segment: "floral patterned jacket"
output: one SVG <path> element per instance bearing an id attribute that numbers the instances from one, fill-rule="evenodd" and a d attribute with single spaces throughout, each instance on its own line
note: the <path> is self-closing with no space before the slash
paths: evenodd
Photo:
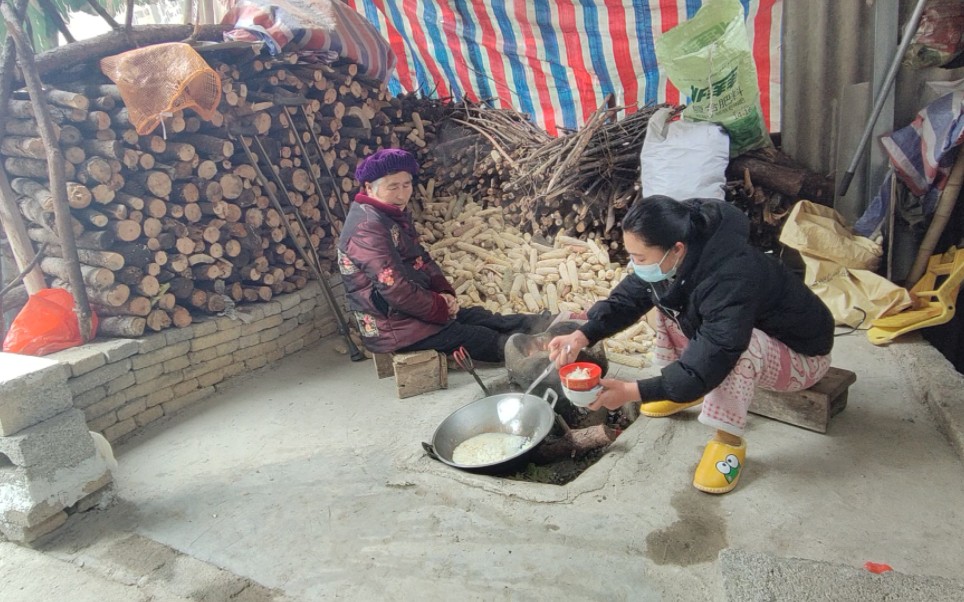
<path id="1" fill-rule="evenodd" d="M 345 285 L 349 308 L 356 318 L 365 347 L 373 352 L 388 353 L 403 348 L 438 332 L 449 322 L 448 306 L 440 293 L 455 293 L 437 264 L 419 242 L 410 213 L 359 193 L 350 209 L 338 243 L 337 261 Z"/>

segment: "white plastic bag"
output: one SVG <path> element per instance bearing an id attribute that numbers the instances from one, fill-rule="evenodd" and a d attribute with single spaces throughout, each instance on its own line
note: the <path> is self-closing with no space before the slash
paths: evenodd
<path id="1" fill-rule="evenodd" d="M 729 161 L 729 137 L 721 127 L 713 123 L 702 121 L 667 121 L 674 111 L 670 108 L 662 108 L 651 116 L 640 155 L 642 196 L 663 195 L 679 200 L 694 198 L 724 199 L 725 171 Z"/>

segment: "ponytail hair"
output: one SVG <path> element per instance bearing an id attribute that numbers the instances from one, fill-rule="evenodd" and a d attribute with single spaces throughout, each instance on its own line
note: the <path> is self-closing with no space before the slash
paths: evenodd
<path id="1" fill-rule="evenodd" d="M 667 251 L 679 241 L 688 245 L 702 234 L 706 227 L 706 220 L 699 209 L 702 203 L 698 198 L 679 201 L 663 195 L 655 195 L 636 200 L 622 220 L 622 229 L 642 239 L 647 244 Z"/>

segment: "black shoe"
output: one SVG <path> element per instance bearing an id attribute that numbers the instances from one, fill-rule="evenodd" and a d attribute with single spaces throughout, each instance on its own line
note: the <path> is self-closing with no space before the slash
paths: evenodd
<path id="1" fill-rule="evenodd" d="M 534 335 L 545 333 L 561 316 L 569 312 L 564 312 L 561 314 L 552 314 L 547 309 L 538 314 L 534 314 L 528 317 L 527 334 Z"/>

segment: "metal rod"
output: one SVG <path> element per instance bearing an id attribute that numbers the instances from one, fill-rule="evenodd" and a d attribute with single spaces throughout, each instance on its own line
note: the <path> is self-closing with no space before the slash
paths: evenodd
<path id="1" fill-rule="evenodd" d="M 351 338 L 347 324 L 344 317 L 331 289 L 330 284 L 321 272 L 320 265 L 316 267 L 313 262 L 298 242 L 285 213 L 277 197 L 271 189 L 268 179 L 258 164 L 258 160 L 254 155 L 247 142 L 241 134 L 237 136 L 249 161 L 256 171 L 257 175 L 275 208 L 281 215 L 286 228 L 296 247 L 320 283 L 325 297 L 335 316 L 338 331 L 345 341 L 352 361 L 360 361 L 365 359 L 364 354 L 360 351 Z M 285 190 L 283 186 L 279 189 Z"/>
<path id="2" fill-rule="evenodd" d="M 903 57 L 919 24 L 927 0 L 918 0 L 917 4 L 912 15 L 905 28 L 901 42 L 892 60 L 890 67 L 883 83 L 877 94 L 873 109 L 861 137 L 849 167 L 843 176 L 838 187 L 838 196 L 844 196 L 848 190 L 873 129 L 885 102 L 888 94 L 893 85 Z"/>
<path id="3" fill-rule="evenodd" d="M 337 225 L 326 200 L 323 195 L 323 190 L 313 168 L 309 166 L 308 172 L 319 194 L 320 200 L 333 233 L 336 238 L 340 237 L 341 230 Z M 308 152 L 301 138 L 301 133 L 295 123 L 293 114 L 289 110 L 288 106 L 282 106 L 288 118 L 289 123 L 293 129 L 298 146 L 307 161 L 309 157 Z M 319 155 L 319 162 L 325 163 L 323 156 Z M 310 124 L 306 127 L 310 128 Z"/>
<path id="4" fill-rule="evenodd" d="M 309 259 L 306 252 L 303 255 L 304 259 L 312 265 L 317 276 L 321 276 L 322 271 L 320 258 L 317 253 L 317 251 L 311 243 L 308 229 L 301 216 L 291 199 L 286 187 L 278 174 L 273 169 L 270 170 L 278 190 L 282 193 L 289 206 L 292 208 L 292 213 L 306 239 L 308 249 L 310 250 L 311 258 Z M 258 151 L 258 156 L 265 161 L 265 164 L 271 164 L 267 153 L 259 138 L 255 137 L 253 139 Z M 295 237 L 293 231 L 290 227 L 290 222 L 286 221 L 288 232 L 296 246 L 301 250 L 301 246 Z M 285 211 L 278 203 L 275 207 L 284 217 Z"/>
<path id="5" fill-rule="evenodd" d="M 322 271 L 320 260 L 314 248 L 308 244 L 314 258 L 314 263 L 298 242 L 284 211 L 277 197 L 267 185 L 267 180 L 243 137 L 239 136 L 240 141 L 253 166 L 264 184 L 270 199 L 283 218 L 286 229 L 294 244 L 321 284 L 326 298 L 336 317 L 336 323 L 340 333 L 345 338 L 352 361 L 360 361 L 365 359 L 364 354 L 356 346 L 350 336 L 348 326 L 344 316 L 331 289 L 330 284 Z M 293 215 L 307 238 L 308 230 L 296 209 Z M 255 137 L 254 139 L 266 164 L 270 163 L 265 150 L 259 139 Z M 290 198 L 284 185 L 275 173 L 277 188 L 283 192 L 290 205 Z"/>
<path id="6" fill-rule="evenodd" d="M 324 159 L 324 152 L 315 132 L 310 126 L 310 122 L 305 108 L 301 105 L 300 110 L 301 114 L 307 124 L 309 124 L 307 128 L 314 143 L 319 156 L 319 161 L 324 167 L 331 181 L 333 191 L 338 200 L 338 204 L 341 209 L 343 219 L 347 220 L 347 211 L 341 199 L 341 187 L 336 185 L 336 180 L 327 163 Z"/>
<path id="7" fill-rule="evenodd" d="M 488 389 L 482 380 L 473 368 L 471 374 L 477 383 L 483 391 L 486 397 L 490 394 Z"/>

